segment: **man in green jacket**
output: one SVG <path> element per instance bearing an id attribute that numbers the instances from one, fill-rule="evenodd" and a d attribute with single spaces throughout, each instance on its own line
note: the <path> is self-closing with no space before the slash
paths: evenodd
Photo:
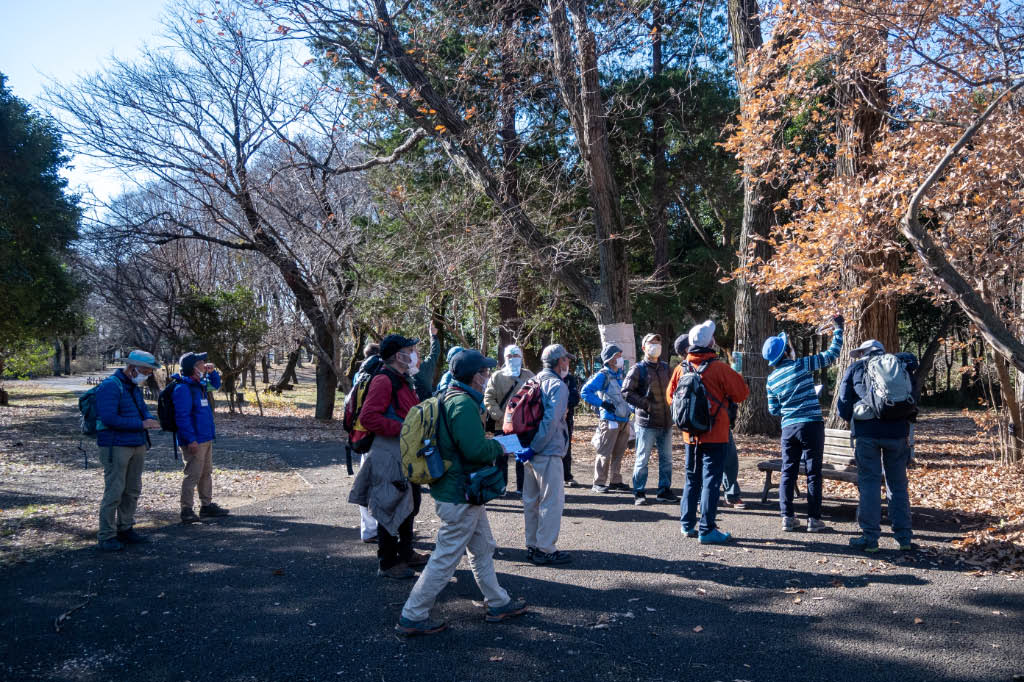
<path id="1" fill-rule="evenodd" d="M 511 598 L 498 582 L 493 563 L 493 554 L 496 548 L 484 505 L 470 505 L 466 499 L 466 475 L 492 465 L 503 449 L 499 443 L 486 437 L 484 429 L 483 392 L 496 361 L 475 350 L 464 350 L 456 355 L 451 362 L 452 381 L 442 402 L 443 416 L 438 428 L 438 445 L 444 458 L 453 464 L 441 478 L 430 486 L 430 492 L 435 501 L 437 515 L 441 521 L 434 550 L 405 604 L 396 631 L 407 636 L 434 634 L 446 630 L 446 623 L 430 619 L 430 608 L 453 575 L 463 555 L 467 553 L 474 577 L 483 594 L 487 609 L 485 618 L 487 622 L 497 622 L 526 613 L 525 600 Z"/>

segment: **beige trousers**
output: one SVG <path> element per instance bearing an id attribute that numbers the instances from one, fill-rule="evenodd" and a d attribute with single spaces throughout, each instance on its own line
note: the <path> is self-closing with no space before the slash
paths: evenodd
<path id="1" fill-rule="evenodd" d="M 99 526 L 98 539 L 101 541 L 116 537 L 116 532 L 130 530 L 134 524 L 134 516 L 142 486 L 142 475 L 145 461 L 146 445 L 130 447 L 124 446 L 99 447 L 99 458 L 104 467 L 104 493 L 99 512 Z"/>
<path id="2" fill-rule="evenodd" d="M 484 597 L 485 604 L 490 607 L 499 607 L 509 603 L 510 598 L 507 592 L 499 585 L 493 563 L 493 554 L 496 548 L 484 505 L 455 504 L 435 501 L 436 512 L 441 521 L 434 549 L 426 566 L 417 581 L 402 610 L 402 616 L 410 621 L 417 622 L 427 619 L 435 600 L 454 574 L 463 555 L 467 555 L 474 578 Z"/>
<path id="3" fill-rule="evenodd" d="M 194 492 L 198 489 L 201 506 L 212 504 L 212 441 L 199 444 L 195 454 L 189 454 L 187 447 L 182 449 L 182 456 L 184 464 L 184 478 L 182 484 L 180 500 L 182 510 L 193 509 L 194 501 Z"/>
<path id="4" fill-rule="evenodd" d="M 629 423 L 615 422 L 616 429 L 608 429 L 608 420 L 599 420 L 595 435 L 592 441 L 597 452 L 594 471 L 594 485 L 622 484 L 621 465 L 623 457 L 628 445 L 630 432 Z"/>
<path id="5" fill-rule="evenodd" d="M 536 455 L 524 468 L 524 477 L 523 502 L 525 522 L 526 544 L 546 553 L 554 552 L 560 531 L 561 518 L 564 506 L 564 483 L 562 458 L 555 456 Z"/>

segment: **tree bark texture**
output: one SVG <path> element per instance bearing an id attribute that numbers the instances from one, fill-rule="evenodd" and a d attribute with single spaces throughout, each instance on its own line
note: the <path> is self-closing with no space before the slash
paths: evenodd
<path id="1" fill-rule="evenodd" d="M 735 339 L 732 352 L 742 352 L 743 375 L 751 389 L 750 397 L 740 406 L 735 427 L 737 433 L 776 436 L 780 431 L 780 421 L 768 413 L 766 382 L 769 368 L 760 351 L 764 340 L 775 333 L 776 321 L 771 311 L 776 302 L 774 293 L 759 294 L 743 277 L 736 279 L 735 324 Z M 761 238 L 767 238 L 775 221 L 773 206 L 777 199 L 769 186 L 751 179 L 759 174 L 750 164 L 744 164 L 744 195 L 743 214 L 739 240 L 739 262 L 742 267 L 757 259 L 768 260 L 772 252 L 770 244 Z M 729 28 L 733 46 L 734 58 L 738 74 L 746 66 L 748 54 L 763 45 L 757 0 L 729 0 L 728 7 Z M 741 107 L 753 96 L 746 87 L 741 87 L 739 92 Z"/>

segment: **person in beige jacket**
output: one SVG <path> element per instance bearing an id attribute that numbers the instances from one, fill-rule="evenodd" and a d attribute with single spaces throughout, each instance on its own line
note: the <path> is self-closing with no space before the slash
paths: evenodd
<path id="1" fill-rule="evenodd" d="M 488 430 L 495 433 L 500 433 L 504 419 L 505 408 L 510 398 L 518 392 L 527 381 L 535 376 L 533 372 L 523 366 L 523 356 L 521 348 L 516 345 L 510 345 L 505 348 L 504 355 L 505 363 L 501 369 L 492 373 L 484 392 L 484 404 L 488 419 Z M 524 465 L 516 461 L 516 492 L 521 494 L 523 487 Z M 508 455 L 502 455 L 495 464 L 504 472 L 506 487 L 508 486 Z"/>

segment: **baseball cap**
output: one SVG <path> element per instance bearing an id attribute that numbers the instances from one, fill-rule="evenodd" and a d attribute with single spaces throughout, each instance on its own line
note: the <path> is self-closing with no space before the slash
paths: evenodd
<path id="1" fill-rule="evenodd" d="M 396 354 L 401 349 L 419 344 L 419 338 L 410 338 L 397 334 L 389 334 L 383 338 L 380 344 L 380 355 L 382 359 L 388 360 Z"/>
<path id="2" fill-rule="evenodd" d="M 563 357 L 567 357 L 570 359 L 575 359 L 575 356 L 571 354 L 560 344 L 553 344 L 544 348 L 541 355 L 542 362 L 548 365 L 552 365 Z"/>
<path id="3" fill-rule="evenodd" d="M 207 352 L 187 352 L 180 357 L 179 362 L 182 374 L 187 377 L 193 374 L 195 366 L 197 363 L 206 361 L 208 356 Z"/>
<path id="4" fill-rule="evenodd" d="M 482 369 L 487 368 L 494 368 L 497 364 L 497 360 L 484 356 L 480 351 L 473 349 L 468 349 L 462 351 L 455 355 L 450 365 L 452 376 L 458 380 L 464 382 L 469 380 Z"/>

